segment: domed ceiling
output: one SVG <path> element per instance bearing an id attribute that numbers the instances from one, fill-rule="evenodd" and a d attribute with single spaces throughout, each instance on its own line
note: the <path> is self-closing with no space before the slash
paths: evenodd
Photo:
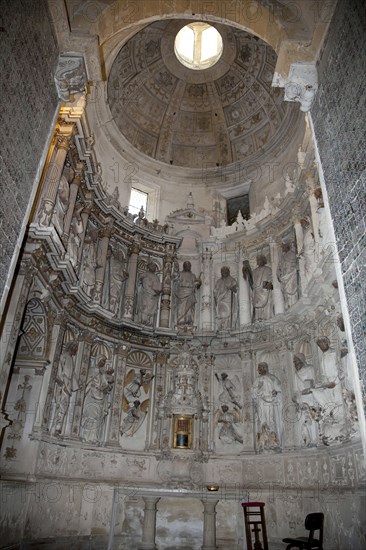
<path id="1" fill-rule="evenodd" d="M 223 39 L 223 54 L 217 63 L 210 68 L 203 70 L 193 70 L 182 65 L 174 54 L 174 41 L 178 31 L 190 21 L 183 20 L 169 20 L 156 22 L 146 27 L 126 43 L 119 52 L 111 68 L 108 84 L 108 100 L 113 118 L 118 128 L 130 143 L 145 155 L 171 165 L 194 168 L 222 166 L 237 162 L 264 162 L 275 156 L 289 144 L 302 115 L 297 105 L 283 102 L 283 89 L 270 87 L 277 58 L 273 49 L 260 39 L 236 28 L 215 24 Z"/>

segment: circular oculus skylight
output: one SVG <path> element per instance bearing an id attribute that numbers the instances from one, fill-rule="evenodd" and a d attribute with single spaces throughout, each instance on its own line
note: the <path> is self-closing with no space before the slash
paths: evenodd
<path id="1" fill-rule="evenodd" d="M 183 27 L 176 36 L 174 46 L 175 53 L 179 61 L 185 66 L 194 70 L 203 70 L 212 67 L 221 57 L 223 49 L 223 43 L 221 35 L 214 27 L 202 22 L 194 22 Z"/>

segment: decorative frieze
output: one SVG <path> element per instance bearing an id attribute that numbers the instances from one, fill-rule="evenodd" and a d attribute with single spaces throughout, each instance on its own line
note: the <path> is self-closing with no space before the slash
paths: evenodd
<path id="1" fill-rule="evenodd" d="M 84 91 L 88 81 L 85 67 L 84 58 L 82 55 L 67 53 L 59 54 L 59 58 L 54 78 L 57 91 L 59 98 L 63 101 L 68 102 L 73 94 L 79 93 Z"/>

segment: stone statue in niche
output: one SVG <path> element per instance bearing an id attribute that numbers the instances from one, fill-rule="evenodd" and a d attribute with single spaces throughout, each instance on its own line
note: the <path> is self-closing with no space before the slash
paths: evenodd
<path id="1" fill-rule="evenodd" d="M 141 369 L 137 372 L 132 368 L 127 375 L 125 381 L 124 396 L 128 404 L 130 404 L 139 399 L 143 390 L 147 395 L 149 391 L 149 386 L 154 377 L 154 376 L 147 372 L 146 369 Z"/>
<path id="2" fill-rule="evenodd" d="M 186 325 L 191 326 L 194 324 L 196 297 L 196 290 L 200 288 L 202 280 L 192 273 L 191 268 L 191 262 L 185 261 L 183 264 L 183 269 L 177 274 L 175 284 L 176 282 L 176 288 L 175 292 L 176 296 L 177 320 L 177 326 L 182 326 Z"/>
<path id="3" fill-rule="evenodd" d="M 119 190 L 117 186 L 115 186 L 115 188 L 111 195 L 113 200 L 113 203 L 118 209 L 120 205 L 120 199 Z"/>
<path id="4" fill-rule="evenodd" d="M 32 388 L 32 384 L 28 384 L 31 377 L 29 375 L 25 375 L 22 384 L 18 384 L 17 390 L 22 392 L 20 396 L 15 403 L 14 407 L 14 411 L 17 411 L 17 415 L 16 419 L 12 420 L 11 428 L 10 429 L 11 433 L 8 435 L 8 439 L 21 439 L 20 433 L 25 424 L 27 411 L 27 404 L 25 396 L 26 392 L 30 392 Z"/>
<path id="5" fill-rule="evenodd" d="M 58 188 L 52 220 L 53 224 L 59 235 L 61 238 L 64 230 L 64 219 L 67 212 L 69 201 L 69 185 L 67 180 L 65 176 L 63 175 L 60 180 L 60 183 Z"/>
<path id="6" fill-rule="evenodd" d="M 123 284 L 129 276 L 128 272 L 123 269 L 124 259 L 122 251 L 117 249 L 114 251 L 110 246 L 107 253 L 107 259 L 103 291 L 102 304 L 104 308 L 109 310 L 117 316 L 120 312 L 121 301 L 123 292 Z"/>
<path id="7" fill-rule="evenodd" d="M 50 200 L 43 199 L 39 212 L 37 216 L 38 222 L 39 225 L 48 226 L 50 225 L 51 220 L 54 210 L 53 204 Z"/>
<path id="8" fill-rule="evenodd" d="M 105 192 L 105 188 L 102 176 L 102 167 L 100 162 L 99 161 L 96 165 L 96 170 L 93 176 L 94 183 L 96 186 L 100 186 Z"/>
<path id="9" fill-rule="evenodd" d="M 214 289 L 214 298 L 216 313 L 217 326 L 218 330 L 228 330 L 236 327 L 238 314 L 237 299 L 237 280 L 230 275 L 230 270 L 227 266 L 221 267 L 221 278 L 217 280 Z"/>
<path id="10" fill-rule="evenodd" d="M 325 445 L 329 445 L 334 442 L 338 441 L 343 441 L 347 436 L 347 431 L 344 419 L 343 400 L 337 371 L 336 354 L 331 348 L 328 336 L 321 336 L 315 341 L 321 352 L 321 370 L 322 370 L 320 383 L 312 391 L 316 400 L 320 406 L 320 438 Z"/>
<path id="11" fill-rule="evenodd" d="M 96 280 L 96 271 L 97 263 L 96 256 L 95 237 L 89 234 L 85 236 L 80 271 L 80 276 L 81 286 L 88 296 L 92 298 L 92 295 Z"/>
<path id="12" fill-rule="evenodd" d="M 319 441 L 319 410 L 315 407 L 309 405 L 308 403 L 304 402 L 301 406 L 301 438 L 303 446 L 308 447 L 313 447 L 317 445 Z"/>
<path id="13" fill-rule="evenodd" d="M 319 406 L 312 391 L 315 387 L 315 377 L 313 369 L 306 361 L 305 355 L 299 352 L 294 354 L 293 359 L 293 363 L 295 368 L 294 385 L 294 394 L 292 398 L 300 414 L 301 435 L 301 439 L 303 446 L 308 447 L 316 446 L 319 441 Z"/>
<path id="14" fill-rule="evenodd" d="M 138 213 L 138 215 L 135 215 L 135 224 L 139 226 L 143 226 L 143 227 L 147 226 L 148 221 L 147 221 L 143 207 L 142 206 Z"/>
<path id="15" fill-rule="evenodd" d="M 285 308 L 288 309 L 295 304 L 298 298 L 298 281 L 297 258 L 296 253 L 288 242 L 282 242 L 282 252 L 278 266 L 277 273 L 277 277 L 281 285 L 283 296 L 284 296 Z"/>
<path id="16" fill-rule="evenodd" d="M 84 208 L 83 204 L 81 202 L 77 202 L 74 211 L 73 216 L 71 221 L 69 238 L 67 246 L 67 253 L 66 258 L 69 259 L 74 268 L 76 268 L 79 262 L 80 248 L 81 240 L 81 236 L 84 230 L 81 214 Z"/>
<path id="17" fill-rule="evenodd" d="M 252 395 L 257 423 L 257 450 L 262 451 L 275 450 L 280 451 L 284 446 L 284 431 L 282 415 L 282 393 L 281 382 L 276 376 L 269 373 L 268 364 L 262 361 L 258 366 L 258 372 L 259 376 L 253 384 Z"/>
<path id="18" fill-rule="evenodd" d="M 254 269 L 252 273 L 253 279 L 253 320 L 256 321 L 269 320 L 272 316 L 272 292 L 273 288 L 272 279 L 272 269 L 267 265 L 267 259 L 265 255 L 261 254 L 257 256 L 257 268 Z"/>
<path id="19" fill-rule="evenodd" d="M 72 341 L 67 343 L 60 357 L 58 372 L 56 378 L 55 403 L 55 420 L 54 431 L 56 435 L 60 436 L 64 430 L 64 426 L 68 411 L 71 397 L 73 392 L 75 392 L 80 388 L 75 376 L 75 359 L 78 349 L 78 342 Z"/>
<path id="20" fill-rule="evenodd" d="M 104 441 L 104 436 L 106 421 L 111 407 L 110 398 L 110 393 L 112 392 L 114 383 L 114 373 L 113 369 L 107 367 L 107 358 L 103 355 L 98 355 L 95 359 L 95 364 L 92 368 L 94 372 L 87 381 L 83 409 L 81 432 L 81 438 L 84 442 L 102 445 Z"/>
<path id="21" fill-rule="evenodd" d="M 307 284 L 316 268 L 316 255 L 314 234 L 311 225 L 310 218 L 307 216 L 300 220 L 303 231 L 303 246 L 299 254 L 303 258 L 304 262 L 304 268 L 305 284 Z"/>
<path id="22" fill-rule="evenodd" d="M 238 410 L 234 408 L 231 412 L 227 405 L 222 405 L 220 410 L 217 411 L 217 422 L 220 427 L 219 435 L 219 439 L 224 443 L 230 444 L 235 443 L 243 444 L 243 439 L 241 435 L 237 429 L 235 425 L 240 422 L 240 415 Z"/>
<path id="23" fill-rule="evenodd" d="M 133 403 L 128 403 L 124 399 L 123 409 L 126 414 L 121 426 L 120 434 L 128 437 L 132 437 L 139 429 L 143 423 L 147 414 L 148 410 L 149 399 L 147 399 L 142 403 L 138 400 L 133 401 Z"/>
<path id="24" fill-rule="evenodd" d="M 192 358 L 190 350 L 190 348 L 187 342 L 184 342 L 181 352 L 179 354 L 178 362 L 180 366 L 187 367 L 191 367 L 192 362 Z"/>
<path id="25" fill-rule="evenodd" d="M 162 285 L 160 279 L 156 273 L 157 267 L 154 263 L 150 262 L 147 265 L 147 271 L 139 276 L 138 281 L 139 289 L 138 310 L 141 324 L 151 327 L 155 327 L 159 298 L 162 291 Z"/>
<path id="26" fill-rule="evenodd" d="M 337 324 L 337 326 L 341 332 L 345 332 L 345 328 L 343 316 L 341 313 L 337 318 L 336 322 Z"/>
<path id="27" fill-rule="evenodd" d="M 356 401 L 354 392 L 346 388 L 342 389 L 342 393 L 345 405 L 346 415 L 346 420 L 348 425 L 348 429 L 350 437 L 354 436 L 354 435 L 359 433 L 358 416 Z"/>
<path id="28" fill-rule="evenodd" d="M 243 407 L 240 403 L 240 392 L 239 390 L 240 386 L 240 382 L 237 376 L 234 377 L 234 382 L 229 378 L 227 373 L 223 372 L 225 373 L 221 373 L 221 377 L 215 372 L 215 376 L 221 387 L 221 392 L 219 395 L 219 401 L 224 404 L 231 403 L 240 409 Z"/>
<path id="29" fill-rule="evenodd" d="M 337 317 L 336 321 L 338 328 L 341 334 L 339 335 L 341 340 L 340 345 L 340 353 L 342 374 L 340 374 L 343 384 L 342 394 L 346 413 L 346 419 L 349 435 L 352 436 L 359 432 L 358 417 L 355 395 L 353 388 L 353 382 L 351 374 L 351 364 L 352 358 L 348 352 L 348 344 L 344 337 L 345 327 L 342 313 Z"/>
<path id="30" fill-rule="evenodd" d="M 317 202 L 318 209 L 320 208 L 324 208 L 324 201 L 322 193 L 322 189 L 319 187 L 315 189 L 313 194 Z"/>
<path id="31" fill-rule="evenodd" d="M 305 413 L 304 422 L 306 418 L 308 408 L 310 416 L 315 419 L 319 427 L 319 437 L 315 438 L 317 444 L 319 439 L 327 446 L 334 441 L 342 441 L 346 437 L 341 400 L 341 396 L 338 396 L 335 390 L 338 380 L 337 374 L 332 379 L 327 375 L 325 370 L 320 382 L 316 382 L 314 373 L 312 367 L 307 364 L 303 354 L 298 353 L 294 355 L 293 361 L 296 371 L 294 382 L 295 392 L 293 399 Z M 326 336 L 318 339 L 320 349 L 325 353 L 329 348 L 329 340 Z M 305 443 L 307 447 L 315 443 L 314 433 L 309 443 Z"/>

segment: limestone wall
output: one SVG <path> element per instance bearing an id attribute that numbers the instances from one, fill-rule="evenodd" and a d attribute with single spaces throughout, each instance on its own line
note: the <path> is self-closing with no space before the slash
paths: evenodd
<path id="1" fill-rule="evenodd" d="M 318 66 L 320 85 L 311 114 L 314 126 L 332 216 L 351 321 L 353 339 L 360 369 L 360 375 L 365 386 L 365 376 L 366 352 L 363 331 L 361 327 L 366 304 L 365 293 L 364 267 L 366 262 L 366 252 L 364 240 L 365 226 L 365 145 L 364 138 L 365 98 L 361 67 L 365 66 L 366 61 L 365 32 L 365 12 L 362 0 L 354 0 L 350 2 L 339 1 L 329 31 Z"/>
<path id="2" fill-rule="evenodd" d="M 0 139 L 2 188 L 1 209 L 2 222 L 0 233 L 2 256 L 0 275 L 0 289 L 3 296 L 5 284 L 9 288 L 30 210 L 29 200 L 34 198 L 36 187 L 39 181 L 52 132 L 51 126 L 58 102 L 54 81 L 54 72 L 56 67 L 58 52 L 46 0 L 31 2 L 20 0 L 9 2 L 2 2 L 2 50 L 1 54 L 2 66 L 2 101 L 1 124 L 2 130 Z"/>

